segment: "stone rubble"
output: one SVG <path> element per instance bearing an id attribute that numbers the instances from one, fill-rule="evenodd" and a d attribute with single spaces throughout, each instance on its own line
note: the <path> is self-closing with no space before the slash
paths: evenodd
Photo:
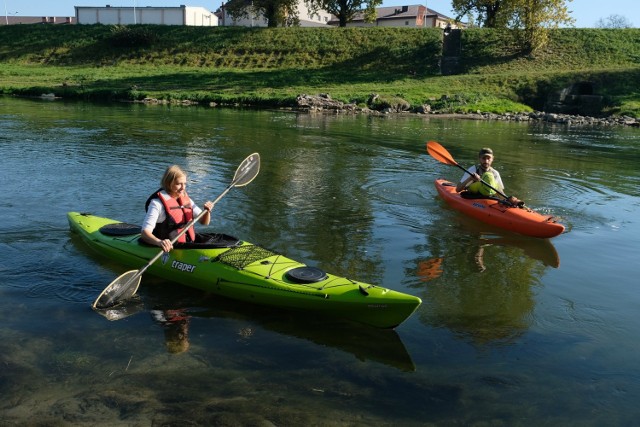
<path id="1" fill-rule="evenodd" d="M 333 99 L 327 94 L 312 95 L 302 94 L 297 97 L 297 110 L 313 113 L 350 114 L 369 114 L 374 115 L 407 114 L 411 113 L 419 115 L 432 116 L 443 116 L 468 119 L 483 120 L 496 120 L 526 122 L 546 122 L 560 124 L 568 126 L 623 126 L 640 127 L 640 119 L 628 116 L 610 116 L 601 118 L 576 115 L 543 112 L 539 111 L 520 113 L 509 113 L 501 114 L 477 112 L 473 113 L 444 113 L 432 110 L 430 106 L 426 104 L 410 111 L 405 108 L 395 108 L 387 107 L 380 111 L 375 110 L 365 107 L 360 107 L 352 103 L 344 103 Z"/>

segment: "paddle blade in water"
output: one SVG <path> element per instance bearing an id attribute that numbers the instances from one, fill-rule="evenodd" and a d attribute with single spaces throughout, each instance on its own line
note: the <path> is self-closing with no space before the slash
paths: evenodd
<path id="1" fill-rule="evenodd" d="M 93 309 L 106 309 L 117 305 L 129 299 L 137 292 L 141 279 L 141 273 L 137 270 L 132 270 L 123 274 L 117 278 L 107 286 L 93 304 Z"/>
<path id="2" fill-rule="evenodd" d="M 138 313 L 144 310 L 144 305 L 139 295 L 135 295 L 130 299 L 122 302 L 112 307 L 102 309 L 93 307 L 95 311 L 111 321 L 120 320 Z"/>
<path id="3" fill-rule="evenodd" d="M 232 185 L 236 187 L 240 187 L 245 186 L 251 182 L 258 175 L 260 168 L 260 155 L 257 153 L 253 153 L 246 158 L 238 167 L 234 176 L 233 180 Z"/>
<path id="4" fill-rule="evenodd" d="M 429 154 L 437 160 L 443 163 L 455 166 L 459 166 L 456 162 L 451 155 L 442 145 L 435 141 L 428 141 L 426 146 Z"/>

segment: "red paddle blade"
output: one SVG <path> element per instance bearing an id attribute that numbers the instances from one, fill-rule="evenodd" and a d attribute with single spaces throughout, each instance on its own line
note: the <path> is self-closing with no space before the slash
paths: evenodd
<path id="1" fill-rule="evenodd" d="M 425 261 L 421 261 L 418 265 L 417 274 L 421 281 L 426 282 L 437 278 L 441 276 L 443 272 L 442 263 L 444 258 L 434 258 Z"/>
<path id="2" fill-rule="evenodd" d="M 451 155 L 442 145 L 435 141 L 428 141 L 426 145 L 427 151 L 432 157 L 441 162 L 449 165 L 458 166 L 458 164 Z"/>

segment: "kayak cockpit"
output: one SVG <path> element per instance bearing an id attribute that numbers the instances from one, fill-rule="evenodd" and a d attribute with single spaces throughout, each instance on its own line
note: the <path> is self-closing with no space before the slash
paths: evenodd
<path id="1" fill-rule="evenodd" d="M 229 248 L 241 246 L 243 242 L 235 237 L 219 233 L 196 233 L 196 242 L 182 243 L 175 243 L 173 248 L 180 249 L 206 249 Z M 115 237 L 122 236 L 129 236 L 136 235 L 141 233 L 141 228 L 139 225 L 127 223 L 114 223 L 102 226 L 98 231 L 102 234 Z M 149 246 L 149 245 L 141 240 L 138 240 L 139 244 Z"/>

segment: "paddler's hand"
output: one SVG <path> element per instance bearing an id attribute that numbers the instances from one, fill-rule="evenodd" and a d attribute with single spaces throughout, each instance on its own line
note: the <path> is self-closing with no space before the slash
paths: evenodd
<path id="1" fill-rule="evenodd" d="M 173 246 L 170 239 L 165 239 L 159 241 L 158 246 L 160 246 L 164 252 L 170 252 L 173 248 Z"/>
<path id="2" fill-rule="evenodd" d="M 212 210 L 214 206 L 214 202 L 210 201 L 207 201 L 203 206 L 204 211 L 203 212 L 200 221 L 199 219 L 200 224 L 204 225 L 208 225 L 210 223 L 211 215 L 211 210 Z"/>
<path id="3" fill-rule="evenodd" d="M 508 202 L 512 204 L 513 206 L 524 207 L 524 202 L 513 196 L 511 196 L 508 198 Z"/>

